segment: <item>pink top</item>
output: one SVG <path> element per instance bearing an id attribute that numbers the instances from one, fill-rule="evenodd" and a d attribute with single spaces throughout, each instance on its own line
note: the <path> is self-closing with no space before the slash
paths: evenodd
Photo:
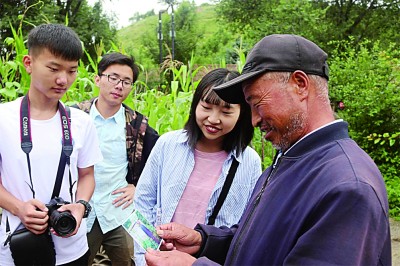
<path id="1" fill-rule="evenodd" d="M 203 152 L 195 150 L 194 154 L 195 166 L 189 178 L 188 182 L 180 200 L 175 211 L 172 221 L 186 225 L 190 228 L 194 228 L 197 223 L 205 223 L 205 217 L 210 198 L 218 179 L 221 174 L 223 164 L 229 153 L 223 151 L 212 153 Z"/>

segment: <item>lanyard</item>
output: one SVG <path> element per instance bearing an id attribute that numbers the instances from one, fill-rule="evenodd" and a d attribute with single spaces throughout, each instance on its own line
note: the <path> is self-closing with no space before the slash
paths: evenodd
<path id="1" fill-rule="evenodd" d="M 31 166 L 29 156 L 29 154 L 33 147 L 31 134 L 30 111 L 30 107 L 29 96 L 25 95 L 21 102 L 20 111 L 20 122 L 21 144 L 21 149 L 26 153 L 30 180 L 30 185 L 28 184 L 32 192 L 34 199 L 35 197 L 35 192 L 33 188 L 33 185 L 31 173 Z M 65 156 L 67 165 L 70 165 L 70 156 L 73 150 L 72 139 L 70 127 L 70 121 L 66 109 L 59 101 L 58 105 L 58 109 L 60 114 L 61 121 L 62 135 L 62 157 Z M 52 194 L 59 194 L 59 188 L 57 193 L 56 186 Z M 70 187 L 71 198 L 72 196 L 72 184 Z M 71 175 L 69 170 L 70 184 L 71 182 Z"/>

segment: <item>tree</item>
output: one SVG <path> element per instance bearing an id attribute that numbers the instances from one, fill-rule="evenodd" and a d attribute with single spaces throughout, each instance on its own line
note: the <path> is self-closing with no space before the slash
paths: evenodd
<path id="1" fill-rule="evenodd" d="M 116 24 L 114 19 L 103 14 L 100 0 L 91 9 L 86 0 L 68 0 L 64 1 L 58 0 L 23 0 L 19 1 L 11 0 L 1 0 L 0 7 L 0 39 L 3 40 L 8 37 L 12 37 L 11 26 L 15 29 L 21 28 L 24 37 L 36 25 L 44 23 L 59 23 L 66 24 L 75 30 L 79 35 L 91 57 L 97 58 L 96 46 L 103 44 L 109 47 L 116 34 Z M 0 45 L 0 56 L 4 56 L 5 54 L 10 52 L 9 47 L 2 42 Z"/>
<path id="2" fill-rule="evenodd" d="M 316 42 L 328 52 L 334 47 L 329 46 L 329 42 L 344 40 L 351 41 L 354 46 L 366 39 L 371 41 L 384 40 L 380 42 L 383 48 L 389 47 L 390 43 L 398 43 L 400 39 L 400 22 L 397 17 L 400 12 L 400 0 L 344 0 L 340 1 L 328 0 L 215 0 L 218 4 L 217 12 L 222 20 L 229 24 L 229 28 L 235 33 L 241 34 L 254 43 L 266 35 L 274 33 L 289 33 L 302 35 Z"/>
<path id="3" fill-rule="evenodd" d="M 196 22 L 196 8 L 195 4 L 188 1 L 183 1 L 179 6 L 175 14 L 175 25 L 174 29 L 175 33 L 175 59 L 184 63 L 186 63 L 191 59 L 192 53 L 196 52 L 197 40 L 202 37 L 202 34 L 198 28 Z M 171 17 L 168 17 L 166 25 L 164 27 L 164 42 L 171 48 L 170 44 L 172 44 L 171 35 Z"/>
<path id="4" fill-rule="evenodd" d="M 23 23 L 22 19 L 32 18 L 28 21 L 33 24 L 40 24 L 37 22 L 42 21 L 41 23 L 43 23 L 44 16 L 40 12 L 41 9 L 46 9 L 48 12 L 53 9 L 47 7 L 52 4 L 50 0 L 37 1 L 31 0 L 13 1 L 15 0 L 2 0 L 0 3 L 0 40 L 3 40 L 0 44 L 0 56 L 4 56 L 9 51 L 9 47 L 3 42 L 7 37 L 13 37 L 12 33 L 11 26 L 15 29 L 21 28 L 25 36 L 32 27 L 32 25 L 28 23 Z"/>
<path id="5" fill-rule="evenodd" d="M 279 33 L 289 33 L 301 35 L 315 41 L 319 44 L 324 42 L 319 40 L 320 34 L 330 28 L 329 22 L 324 22 L 325 9 L 321 8 L 315 8 L 315 4 L 311 1 L 305 0 L 254 0 L 246 1 L 240 0 L 240 5 L 238 1 L 230 0 L 220 0 L 217 6 L 217 12 L 219 19 L 228 24 L 228 27 L 234 34 L 243 36 L 244 42 L 252 44 L 250 47 L 263 37 L 270 34 Z"/>
<path id="6" fill-rule="evenodd" d="M 400 0 L 364 0 L 352 1 L 348 0 L 346 1 L 320 1 L 319 5 L 327 9 L 326 18 L 328 20 L 332 23 L 336 30 L 331 32 L 331 38 L 334 40 L 341 40 L 352 41 L 353 45 L 357 45 L 364 40 L 376 41 L 380 40 L 381 46 L 384 48 L 389 48 L 391 43 L 398 43 L 400 39 L 400 23 L 398 17 L 400 10 Z"/>
<path id="7" fill-rule="evenodd" d="M 129 20 L 132 24 L 133 23 L 137 22 L 147 17 L 154 16 L 155 14 L 154 9 L 153 9 L 149 11 L 144 14 L 140 14 L 139 12 L 135 12 L 133 16 L 129 18 Z"/>
<path id="8" fill-rule="evenodd" d="M 196 20 L 196 7 L 193 2 L 183 1 L 178 7 L 174 15 L 175 16 L 174 23 L 175 40 L 174 44 L 175 60 L 187 63 L 190 59 L 193 52 L 196 52 L 197 46 L 197 40 L 202 37 L 202 31 L 197 27 Z M 159 53 L 156 27 L 152 29 L 154 30 L 145 36 L 142 41 L 143 45 L 151 56 L 154 63 L 159 64 Z M 171 43 L 172 45 L 171 34 L 171 16 L 164 15 L 162 18 L 162 26 L 163 40 L 162 44 L 163 48 L 163 57 L 165 57 L 167 52 L 172 53 Z"/>
<path id="9" fill-rule="evenodd" d="M 75 30 L 80 37 L 82 41 L 85 45 L 86 50 L 92 58 L 96 58 L 104 52 L 111 48 L 112 44 L 116 37 L 117 30 L 116 29 L 116 23 L 115 19 L 103 13 L 103 9 L 100 1 L 96 2 L 92 8 L 88 6 L 85 0 L 82 4 L 78 12 L 76 13 L 75 18 L 72 22 L 70 20 L 69 26 L 75 29 Z"/>
<path id="10" fill-rule="evenodd" d="M 332 74 L 329 81 L 330 87 L 330 98 L 333 103 L 340 101 L 344 102 L 344 110 L 338 110 L 338 115 L 349 123 L 349 129 L 351 137 L 369 154 L 379 167 L 384 177 L 389 197 L 390 215 L 400 217 L 400 211 L 400 165 L 400 111 L 399 107 L 400 97 L 400 73 L 399 69 L 400 63 L 400 53 L 396 45 L 384 50 L 380 47 L 379 42 L 370 43 L 365 41 L 360 43 L 357 48 L 348 42 L 342 42 L 330 55 L 330 70 Z"/>

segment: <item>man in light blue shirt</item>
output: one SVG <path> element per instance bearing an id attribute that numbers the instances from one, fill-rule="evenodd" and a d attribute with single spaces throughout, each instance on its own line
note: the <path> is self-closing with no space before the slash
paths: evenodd
<path id="1" fill-rule="evenodd" d="M 96 184 L 95 191 L 90 202 L 94 211 L 89 215 L 87 222 L 89 240 L 93 235 L 99 247 L 103 239 L 104 235 L 117 235 L 121 238 L 122 242 L 116 242 L 116 248 L 121 247 L 121 254 L 133 252 L 132 240 L 120 226 L 133 210 L 133 206 L 129 198 L 133 196 L 134 186 L 126 181 L 128 163 L 126 154 L 125 139 L 125 124 L 124 109 L 123 105 L 112 117 L 104 118 L 96 107 L 97 99 L 96 99 L 90 111 L 90 115 L 94 122 L 100 141 L 100 147 L 104 158 L 102 162 L 95 165 L 95 176 Z M 113 251 L 109 256 L 113 262 Z M 91 257 L 94 257 L 97 251 L 96 249 Z"/>
<path id="2" fill-rule="evenodd" d="M 90 202 L 92 206 L 92 212 L 87 220 L 88 232 L 87 236 L 90 252 L 89 265 L 91 265 L 102 244 L 107 255 L 111 261 L 112 265 L 132 265 L 133 247 L 133 240 L 121 225 L 133 211 L 132 203 L 136 184 L 148 156 L 158 137 L 158 133 L 147 124 L 148 119 L 141 114 L 131 109 L 122 103 L 129 95 L 140 71 L 132 58 L 118 53 L 111 53 L 104 55 L 98 66 L 98 74 L 95 78 L 95 83 L 100 89 L 98 98 L 78 104 L 79 108 L 89 113 L 94 122 L 100 142 L 100 146 L 104 159 L 101 163 L 96 164 L 94 168 L 96 187 Z"/>

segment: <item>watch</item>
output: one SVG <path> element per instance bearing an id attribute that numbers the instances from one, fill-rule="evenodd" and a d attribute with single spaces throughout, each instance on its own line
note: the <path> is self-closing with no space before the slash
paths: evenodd
<path id="1" fill-rule="evenodd" d="M 83 218 L 87 218 L 91 210 L 91 205 L 86 201 L 81 199 L 81 200 L 76 201 L 76 203 L 79 203 L 84 205 L 85 207 L 85 211 L 83 217 Z"/>

